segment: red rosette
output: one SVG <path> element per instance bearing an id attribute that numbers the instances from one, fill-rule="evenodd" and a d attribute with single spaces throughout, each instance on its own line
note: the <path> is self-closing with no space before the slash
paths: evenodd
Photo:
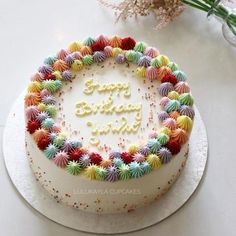
<path id="1" fill-rule="evenodd" d="M 79 159 L 84 153 L 80 148 L 77 148 L 73 150 L 69 153 L 69 161 L 78 161 Z"/>
<path id="2" fill-rule="evenodd" d="M 36 120 L 29 120 L 27 124 L 27 131 L 31 134 L 32 134 L 38 129 L 41 127 L 40 122 Z"/>
<path id="3" fill-rule="evenodd" d="M 98 51 L 103 51 L 106 45 L 104 43 L 100 42 L 96 41 L 98 42 L 95 42 L 95 43 L 91 45 L 91 48 L 93 52 Z"/>
<path id="4" fill-rule="evenodd" d="M 178 82 L 175 76 L 175 75 L 169 73 L 167 74 L 161 79 L 161 83 L 169 82 L 173 84 L 174 85 Z"/>
<path id="5" fill-rule="evenodd" d="M 102 159 L 101 155 L 97 154 L 99 153 L 94 153 L 94 152 L 90 154 L 90 158 L 92 163 L 95 164 L 99 165 L 101 163 Z"/>
<path id="6" fill-rule="evenodd" d="M 125 164 L 128 164 L 132 162 L 133 158 L 131 154 L 127 152 L 122 152 L 121 155 L 121 157 Z"/>
<path id="7" fill-rule="evenodd" d="M 124 50 L 130 50 L 134 48 L 136 43 L 134 39 L 130 37 L 125 37 L 127 38 L 123 38 L 121 44 L 121 48 Z"/>
<path id="8" fill-rule="evenodd" d="M 164 146 L 169 149 L 173 156 L 174 155 L 175 155 L 179 153 L 181 149 L 181 145 L 176 141 L 171 140 Z"/>
<path id="9" fill-rule="evenodd" d="M 38 148 L 41 150 L 45 150 L 48 146 L 50 143 L 50 141 L 48 137 L 43 137 L 45 138 L 40 139 L 37 144 Z"/>
<path id="10" fill-rule="evenodd" d="M 44 76 L 44 80 L 55 80 L 56 79 L 55 75 L 51 74 L 45 74 Z"/>

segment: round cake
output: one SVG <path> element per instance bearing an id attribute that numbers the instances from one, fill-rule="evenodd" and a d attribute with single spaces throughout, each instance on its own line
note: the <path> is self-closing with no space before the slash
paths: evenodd
<path id="1" fill-rule="evenodd" d="M 194 120 L 193 98 L 184 72 L 180 70 L 179 66 L 165 55 L 161 54 L 157 48 L 149 46 L 143 42 L 137 42 L 131 37 L 124 38 L 117 36 L 109 37 L 102 35 L 96 38 L 89 37 L 83 41 L 72 42 L 66 49 L 62 49 L 52 56 L 47 57 L 37 71 L 31 78 L 25 97 L 26 143 L 27 154 L 30 165 L 38 182 L 43 186 L 58 203 L 65 203 L 77 209 L 97 213 L 110 213 L 129 212 L 148 204 L 157 199 L 167 192 L 180 174 L 186 162 L 188 154 L 188 142 Z"/>

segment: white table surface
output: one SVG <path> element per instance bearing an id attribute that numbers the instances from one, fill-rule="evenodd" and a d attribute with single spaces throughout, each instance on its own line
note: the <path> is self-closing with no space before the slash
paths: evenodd
<path id="1" fill-rule="evenodd" d="M 236 235 L 235 225 L 236 219 L 236 156 L 235 152 L 236 116 L 236 48 L 232 48 L 222 37 L 220 25 L 213 20 L 207 21 L 204 14 L 193 10 L 188 10 L 177 20 L 166 28 L 158 32 L 153 30 L 154 21 L 152 17 L 142 18 L 137 21 L 131 20 L 126 23 L 113 24 L 114 17 L 111 11 L 99 6 L 96 0 L 69 0 L 65 1 L 59 0 L 20 0 L 0 0 L 0 112 L 0 133 L 2 134 L 7 115 L 13 102 L 24 88 L 29 80 L 29 76 L 36 70 L 46 55 L 55 53 L 58 49 L 62 48 L 75 39 L 83 39 L 88 36 L 96 36 L 102 33 L 109 35 L 117 34 L 122 36 L 130 35 L 151 45 L 159 47 L 162 52 L 170 56 L 187 72 L 196 103 L 206 124 L 209 138 L 209 159 L 205 176 L 199 188 L 188 202 L 176 213 L 157 225 L 130 235 L 187 235 L 195 236 L 203 235 L 226 236 Z M 6 172 L 1 151 L 0 153 L 0 183 L 1 189 L 0 212 L 0 235 L 14 236 L 23 235 L 58 235 L 88 235 L 61 226 L 45 218 L 29 206 L 19 195 L 11 183 Z"/>

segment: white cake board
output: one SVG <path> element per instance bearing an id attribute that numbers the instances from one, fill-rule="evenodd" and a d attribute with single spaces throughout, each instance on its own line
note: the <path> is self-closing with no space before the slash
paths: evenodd
<path id="1" fill-rule="evenodd" d="M 208 146 L 206 130 L 200 115 L 196 107 L 195 108 L 196 114 L 193 128 L 190 140 L 189 153 L 189 157 L 186 165 L 177 181 L 167 193 L 159 200 L 146 207 L 137 210 L 133 212 L 110 215 L 98 215 L 84 212 L 56 202 L 41 186 L 36 180 L 31 170 L 26 156 L 25 145 L 25 132 L 24 115 L 23 92 L 16 101 L 11 110 L 5 128 L 3 138 L 3 153 L 7 170 L 12 181 L 16 188 L 25 200 L 36 210 L 51 220 L 67 227 L 81 231 L 99 234 L 100 233 L 107 234 L 122 233 L 140 230 L 157 223 L 163 220 L 181 208 L 194 192 L 199 184 L 204 172 L 207 160 Z"/>

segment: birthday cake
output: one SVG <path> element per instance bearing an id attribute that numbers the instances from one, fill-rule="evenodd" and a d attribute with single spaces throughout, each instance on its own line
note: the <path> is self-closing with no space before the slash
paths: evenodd
<path id="1" fill-rule="evenodd" d="M 118 36 L 109 37 L 101 35 L 96 38 L 89 37 L 83 41 L 72 42 L 66 49 L 62 49 L 52 56 L 48 56 L 35 74 L 31 78 L 25 97 L 26 143 L 27 156 L 36 179 L 58 203 L 65 203 L 77 209 L 97 213 L 108 213 L 129 212 L 148 204 L 159 198 L 168 191 L 180 174 L 186 162 L 188 154 L 188 143 L 194 119 L 193 98 L 184 72 L 180 70 L 179 66 L 157 49 L 142 42 L 137 42 L 131 37 L 122 38 Z"/>

